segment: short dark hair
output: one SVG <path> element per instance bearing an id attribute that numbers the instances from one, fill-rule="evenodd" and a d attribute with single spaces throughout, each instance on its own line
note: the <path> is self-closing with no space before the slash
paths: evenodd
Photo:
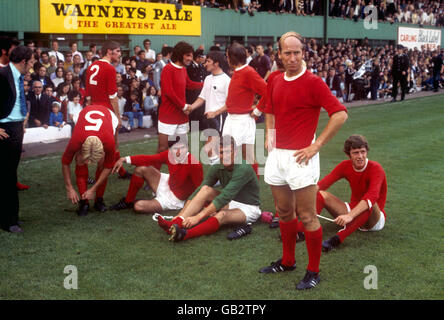
<path id="1" fill-rule="evenodd" d="M 120 48 L 120 44 L 118 42 L 114 41 L 108 41 L 106 42 L 105 42 L 101 49 L 102 56 L 104 56 L 106 55 L 108 50 L 113 50 L 119 48 Z"/>
<path id="2" fill-rule="evenodd" d="M 69 101 L 73 101 L 74 98 L 78 96 L 82 97 L 80 96 L 82 95 L 78 92 L 80 91 L 74 90 L 73 90 L 69 92 L 68 95 L 68 99 Z"/>
<path id="3" fill-rule="evenodd" d="M 167 56 L 168 54 L 172 53 L 174 49 L 172 47 L 166 46 L 168 47 L 163 47 L 161 51 L 161 52 L 163 56 Z"/>
<path id="4" fill-rule="evenodd" d="M 5 36 L 0 36 L 0 56 L 1 54 L 1 50 L 5 50 L 6 52 L 7 55 L 9 50 L 13 45 L 18 46 L 20 43 L 14 38 L 13 38 Z"/>
<path id="5" fill-rule="evenodd" d="M 212 51 L 221 51 L 220 46 L 214 45 L 215 46 L 211 46 L 209 50 Z"/>
<path id="6" fill-rule="evenodd" d="M 27 62 L 32 58 L 33 54 L 33 50 L 29 47 L 20 45 L 13 49 L 10 56 L 10 61 L 13 63 L 18 63 L 24 60 Z"/>
<path id="7" fill-rule="evenodd" d="M 247 57 L 245 48 L 242 44 L 234 43 L 228 47 L 228 56 L 230 61 L 232 65 L 240 65 L 238 64 L 244 65 L 246 62 Z"/>
<path id="8" fill-rule="evenodd" d="M 171 58 L 172 62 L 175 62 L 180 61 L 182 64 L 183 60 L 183 57 L 185 54 L 194 53 L 194 49 L 193 48 L 189 43 L 182 41 L 181 41 L 177 43 L 173 49 L 173 50 Z"/>
<path id="9" fill-rule="evenodd" d="M 343 150 L 347 155 L 351 155 L 350 154 L 351 149 L 357 149 L 364 148 L 368 151 L 370 150 L 369 147 L 367 139 L 364 136 L 356 134 L 351 136 L 345 141 L 344 146 L 344 150 Z"/>
<path id="10" fill-rule="evenodd" d="M 144 47 L 145 45 L 145 44 L 149 42 L 151 45 L 151 41 L 149 39 L 145 39 L 143 42 Z"/>
<path id="11" fill-rule="evenodd" d="M 211 51 L 207 54 L 207 58 L 213 60 L 211 61 L 216 62 L 220 65 L 218 66 L 221 67 L 226 63 L 226 59 L 224 54 L 220 51 Z"/>

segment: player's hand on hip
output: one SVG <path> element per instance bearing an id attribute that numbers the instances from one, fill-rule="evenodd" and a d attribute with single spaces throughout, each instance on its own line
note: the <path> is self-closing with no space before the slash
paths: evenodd
<path id="1" fill-rule="evenodd" d="M 354 218 L 349 215 L 340 215 L 333 221 L 337 224 L 342 227 L 343 227 L 352 221 L 353 219 Z"/>
<path id="2" fill-rule="evenodd" d="M 111 173 L 113 174 L 114 173 L 118 172 L 123 165 L 125 158 L 120 158 L 119 160 L 115 162 L 114 166 Z"/>
<path id="3" fill-rule="evenodd" d="M 200 220 L 197 216 L 192 216 L 194 217 L 188 217 L 184 219 L 182 225 L 186 228 L 190 228 L 198 224 Z"/>
<path id="4" fill-rule="evenodd" d="M 71 189 L 67 191 L 67 198 L 74 204 L 78 203 L 79 199 L 80 200 L 78 195 L 76 191 L 72 188 Z"/>
<path id="5" fill-rule="evenodd" d="M 292 155 L 296 158 L 296 162 L 300 164 L 304 163 L 305 161 L 305 165 L 308 165 L 309 160 L 319 152 L 319 150 L 314 143 L 308 147 L 303 149 L 298 150 Z"/>
<path id="6" fill-rule="evenodd" d="M 1 128 L 0 129 L 0 140 L 3 140 L 9 138 L 9 136 L 6 132 L 5 129 Z"/>

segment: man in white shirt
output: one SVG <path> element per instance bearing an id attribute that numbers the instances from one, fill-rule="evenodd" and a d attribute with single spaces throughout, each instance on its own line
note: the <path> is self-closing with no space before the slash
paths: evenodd
<path id="1" fill-rule="evenodd" d="M 222 52 L 212 51 L 208 53 L 205 64 L 207 72 L 212 72 L 205 79 L 203 88 L 199 96 L 193 104 L 187 109 L 188 114 L 200 107 L 205 103 L 205 114 L 216 111 L 224 106 L 228 93 L 228 88 L 231 80 L 229 76 L 224 73 L 221 67 L 224 63 L 225 58 Z M 218 136 L 222 133 L 223 123 L 225 119 L 226 113 L 224 113 L 210 119 L 204 119 L 203 123 L 205 127 L 201 128 L 207 137 L 207 141 L 205 146 L 209 159 L 211 165 L 215 164 L 219 162 L 219 157 L 217 153 L 213 151 L 212 141 L 214 136 Z"/>
<path id="2" fill-rule="evenodd" d="M 154 50 L 150 48 L 151 44 L 151 42 L 149 39 L 145 39 L 143 43 L 144 49 L 145 47 L 145 59 L 149 61 L 150 64 L 152 64 L 154 63 L 156 58 L 156 54 Z"/>
<path id="3" fill-rule="evenodd" d="M 51 43 L 52 50 L 48 53 L 50 57 L 51 56 L 55 56 L 57 59 L 57 61 L 65 61 L 65 57 L 64 57 L 63 53 L 62 53 L 58 51 L 59 49 L 58 41 L 57 40 L 53 40 Z"/>

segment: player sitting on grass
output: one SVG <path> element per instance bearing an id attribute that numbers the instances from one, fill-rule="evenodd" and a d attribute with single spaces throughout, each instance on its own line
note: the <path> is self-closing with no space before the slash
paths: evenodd
<path id="1" fill-rule="evenodd" d="M 142 213 L 154 213 L 166 210 L 175 210 L 182 209 L 186 200 L 191 194 L 201 183 L 203 179 L 203 171 L 201 163 L 188 151 L 187 136 L 177 136 L 176 141 L 168 141 L 169 149 L 154 155 L 139 155 L 120 158 L 114 165 L 113 172 L 117 172 L 122 166 L 124 162 L 136 166 L 130 184 L 126 197 L 122 198 L 118 203 L 110 207 L 111 210 L 118 210 L 132 208 L 137 212 Z M 140 188 L 144 185 L 145 181 L 156 194 L 155 199 L 149 200 L 140 200 L 135 203 L 135 198 Z M 169 174 L 159 172 L 162 163 L 168 166 Z"/>
<path id="2" fill-rule="evenodd" d="M 118 125 L 118 120 L 114 113 L 106 107 L 98 105 L 91 105 L 84 108 L 80 113 L 71 138 L 62 157 L 62 169 L 68 198 L 74 203 L 79 203 L 79 208 L 77 212 L 78 216 L 84 216 L 88 214 L 89 206 L 88 200 L 92 200 L 96 194 L 94 208 L 102 213 L 107 209 L 103 201 L 103 197 L 107 183 L 107 179 L 114 164 L 115 146 L 115 141 L 114 137 L 116 129 Z M 88 190 L 88 164 L 97 162 L 96 181 L 92 187 Z M 72 186 L 71 177 L 70 165 L 74 157 L 76 162 L 75 172 L 77 185 L 80 197 Z"/>
<path id="3" fill-rule="evenodd" d="M 327 252 L 337 247 L 352 233 L 358 229 L 362 231 L 379 231 L 383 229 L 385 222 L 386 214 L 383 210 L 386 202 L 387 186 L 386 175 L 381 165 L 374 161 L 369 161 L 367 157 L 369 149 L 368 143 L 365 137 L 360 135 L 352 135 L 345 141 L 344 150 L 350 160 L 345 160 L 335 167 L 331 173 L 326 176 L 318 183 L 319 189 L 317 196 L 317 209 L 318 215 L 324 207 L 335 219 L 334 221 L 343 228 L 336 235 L 322 243 L 323 252 Z M 349 183 L 351 190 L 351 198 L 350 203 L 344 202 L 332 194 L 326 191 L 331 185 L 344 177 Z"/>
<path id="4" fill-rule="evenodd" d="M 228 235 L 229 240 L 239 238 L 251 232 L 250 224 L 254 222 L 261 216 L 258 179 L 251 165 L 246 163 L 246 160 L 239 160 L 235 162 L 237 152 L 235 140 L 230 136 L 224 136 L 219 140 L 220 164 L 211 166 L 202 183 L 186 203 L 184 209 L 171 221 L 167 221 L 159 217 L 158 222 L 161 227 L 171 234 L 170 240 L 175 242 L 214 233 L 223 225 L 233 224 L 240 227 Z M 220 191 L 212 188 L 218 180 L 224 188 Z"/>

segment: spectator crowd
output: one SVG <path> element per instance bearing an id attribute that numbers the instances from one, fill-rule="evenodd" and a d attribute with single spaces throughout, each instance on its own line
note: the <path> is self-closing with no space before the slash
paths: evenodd
<path id="1" fill-rule="evenodd" d="M 75 41 L 71 43 L 67 52 L 60 52 L 58 43 L 55 39 L 47 49 L 35 47 L 34 41 L 27 41 L 26 45 L 32 48 L 37 62 L 24 78 L 24 86 L 27 98 L 28 112 L 27 127 L 47 127 L 51 125 L 61 127 L 67 124 L 74 126 L 78 115 L 84 106 L 89 104 L 85 90 L 85 71 L 92 63 L 100 58 L 100 51 L 93 42 L 85 52 L 79 52 Z M 392 44 L 379 47 L 371 47 L 367 40 L 349 40 L 335 44 L 321 44 L 317 39 L 307 39 L 304 59 L 308 70 L 322 78 L 327 84 L 332 92 L 341 102 L 349 102 L 358 100 L 390 98 L 393 90 L 392 67 L 397 50 Z M 133 130 L 136 126 L 142 127 L 144 115 L 151 115 L 156 127 L 158 110 L 162 98 L 160 81 L 162 70 L 170 61 L 173 48 L 165 44 L 158 52 L 152 49 L 150 40 L 146 39 L 140 46 L 136 45 L 129 56 L 125 56 L 114 66 L 117 72 L 117 83 L 120 113 L 128 125 L 121 130 Z M 402 53 L 408 57 L 407 94 L 424 90 L 436 90 L 443 87 L 442 66 L 443 51 L 416 50 L 408 50 L 404 48 Z M 282 67 L 279 60 L 276 45 L 269 43 L 246 46 L 248 62 L 266 81 L 270 74 Z M 205 68 L 206 53 L 203 45 L 195 50 L 193 62 L 187 67 L 189 79 L 202 83 L 208 74 Z M 3 37 L 0 44 L 2 55 L 0 59 L 0 67 L 7 64 L 8 53 L 20 43 L 14 39 Z M 187 95 L 187 103 L 192 104 L 200 93 L 189 91 Z M 190 120 L 200 120 L 203 116 L 203 108 L 190 115 Z M 207 51 L 221 50 L 221 46 L 216 44 Z M 232 74 L 227 64 L 223 68 L 228 75 Z M 436 89 L 434 83 L 435 77 L 438 84 Z"/>

